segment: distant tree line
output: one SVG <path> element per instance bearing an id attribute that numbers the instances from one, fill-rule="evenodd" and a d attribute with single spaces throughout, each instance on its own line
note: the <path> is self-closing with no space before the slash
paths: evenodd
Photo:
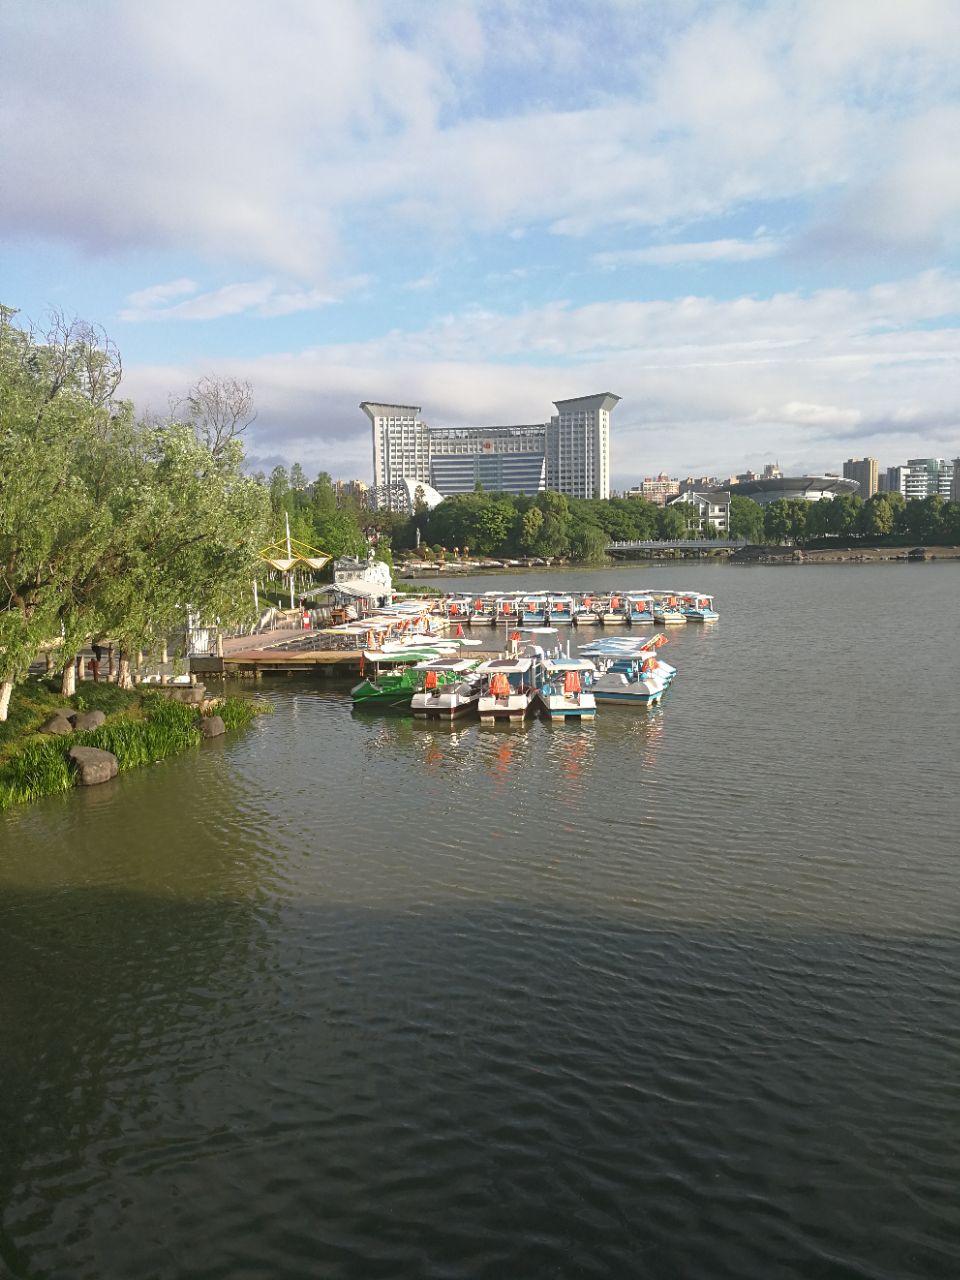
<path id="1" fill-rule="evenodd" d="M 907 501 L 900 492 L 878 492 L 865 501 L 857 495 L 839 495 L 813 502 L 802 499 L 780 499 L 761 508 L 750 500 L 740 497 L 732 497 L 731 527 L 737 512 L 736 527 L 752 542 L 783 543 L 789 541 L 801 546 L 823 539 L 869 539 L 873 542 L 912 542 L 923 545 L 960 543 L 960 503 L 946 501 L 939 495 Z"/>
<path id="2" fill-rule="evenodd" d="M 294 536 L 335 556 L 363 554 L 370 542 L 377 542 L 379 555 L 418 550 L 426 558 L 456 554 L 503 557 L 536 557 L 584 562 L 602 559 L 610 542 L 703 538 L 708 541 L 723 536 L 710 526 L 701 530 L 698 508 L 682 502 L 662 507 L 638 497 L 580 501 L 554 492 L 514 495 L 480 490 L 449 497 L 431 511 L 418 499 L 413 515 L 367 510 L 352 496 L 339 495 L 327 472 L 309 483 L 301 465 L 278 467 L 263 482 L 268 486 L 275 520 L 281 527 L 286 513 Z M 936 497 L 906 503 L 900 493 L 881 493 L 865 502 L 851 494 L 812 503 L 804 499 L 780 500 L 765 506 L 738 494 L 731 498 L 729 535 L 755 544 L 792 542 L 800 546 L 820 538 L 908 539 L 921 543 L 960 540 L 960 507 Z"/>

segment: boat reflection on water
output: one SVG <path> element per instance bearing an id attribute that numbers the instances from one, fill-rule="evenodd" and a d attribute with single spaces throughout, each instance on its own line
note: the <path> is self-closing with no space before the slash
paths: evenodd
<path id="1" fill-rule="evenodd" d="M 635 757 L 639 754 L 643 765 L 653 765 L 663 743 L 667 721 L 667 714 L 661 704 L 645 709 L 643 716 L 632 715 L 629 710 L 613 707 L 605 710 L 605 715 L 597 717 L 596 731 L 603 739 L 614 738 L 623 750 Z"/>
<path id="2" fill-rule="evenodd" d="M 580 791 L 588 779 L 595 756 L 595 735 L 592 731 L 593 726 L 584 722 L 584 732 L 572 734 L 560 733 L 553 735 L 548 750 L 548 757 L 558 769 L 567 793 Z"/>

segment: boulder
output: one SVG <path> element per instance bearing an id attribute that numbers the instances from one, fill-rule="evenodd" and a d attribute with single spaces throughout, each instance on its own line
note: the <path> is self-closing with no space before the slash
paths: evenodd
<path id="1" fill-rule="evenodd" d="M 49 717 L 39 728 L 38 732 L 53 735 L 66 735 L 73 733 L 74 727 L 71 721 L 64 712 L 58 711 Z"/>
<path id="2" fill-rule="evenodd" d="M 69 756 L 77 764 L 79 776 L 79 785 L 88 786 L 106 782 L 118 774 L 118 761 L 112 753 L 91 747 L 76 746 L 70 749 Z"/>
<path id="3" fill-rule="evenodd" d="M 77 731 L 91 730 L 97 728 L 105 723 L 106 717 L 104 712 L 100 710 L 93 710 L 78 713 L 74 719 L 74 725 Z"/>
<path id="4" fill-rule="evenodd" d="M 212 738 L 224 735 L 226 731 L 225 725 L 223 719 L 218 715 L 208 715 L 201 718 L 199 726 L 202 738 Z"/>

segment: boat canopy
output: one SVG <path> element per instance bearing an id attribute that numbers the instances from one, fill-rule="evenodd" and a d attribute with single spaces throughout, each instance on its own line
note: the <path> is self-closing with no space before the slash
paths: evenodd
<path id="1" fill-rule="evenodd" d="M 522 656 L 517 658 L 495 659 L 486 660 L 477 670 L 484 672 L 524 672 L 530 669 L 538 659 L 530 656 Z"/>
<path id="2" fill-rule="evenodd" d="M 454 659 L 440 658 L 417 663 L 415 669 L 425 669 L 438 671 L 463 672 L 473 671 L 477 665 L 477 659 Z"/>

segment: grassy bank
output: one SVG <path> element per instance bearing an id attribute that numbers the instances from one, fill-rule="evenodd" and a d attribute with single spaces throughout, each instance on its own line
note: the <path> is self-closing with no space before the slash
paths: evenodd
<path id="1" fill-rule="evenodd" d="M 69 790 L 76 784 L 77 771 L 68 754 L 72 746 L 92 746 L 112 753 L 117 759 L 119 773 L 198 747 L 201 740 L 198 708 L 171 700 L 156 692 L 125 691 L 110 685 L 86 685 L 73 697 L 65 700 L 50 683 L 38 681 L 19 689 L 15 713 L 0 728 L 0 808 Z M 38 732 L 39 726 L 56 710 L 102 710 L 109 718 L 99 729 L 52 737 Z M 209 710 L 221 716 L 228 731 L 246 726 L 267 707 L 248 698 L 226 697 Z"/>

